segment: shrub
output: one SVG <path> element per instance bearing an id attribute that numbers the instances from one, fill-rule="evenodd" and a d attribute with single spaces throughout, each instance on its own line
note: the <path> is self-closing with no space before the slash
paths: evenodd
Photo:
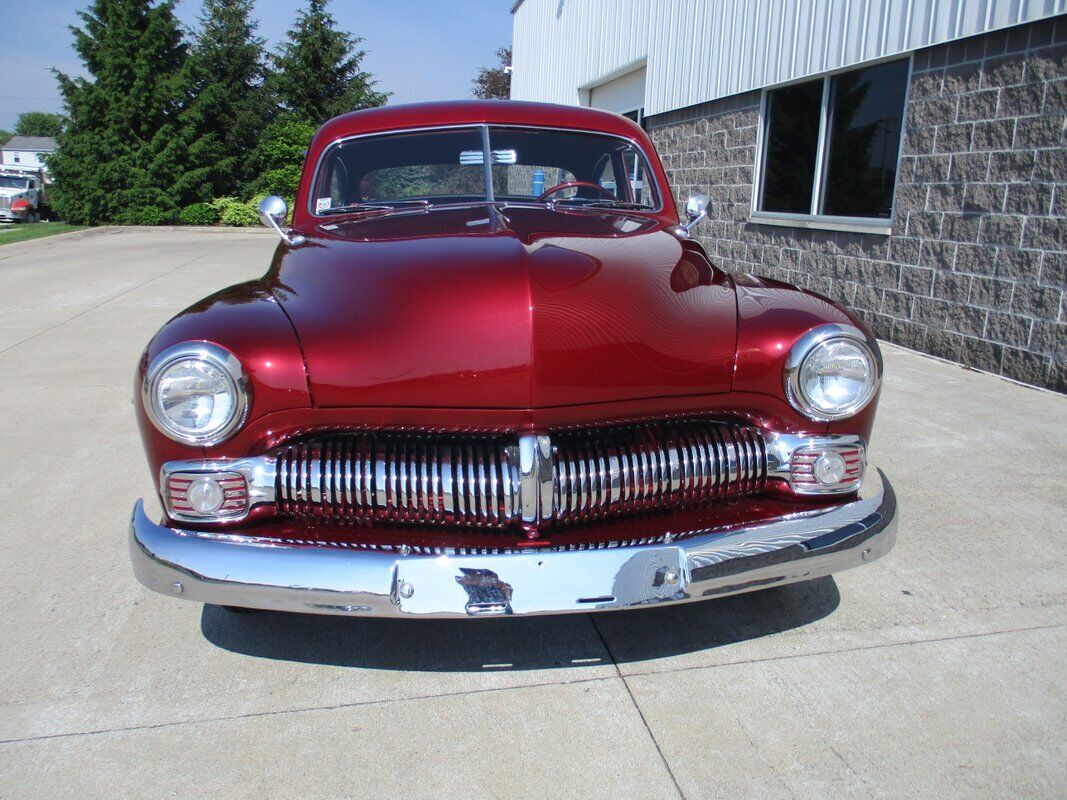
<path id="1" fill-rule="evenodd" d="M 189 205 L 182 209 L 179 214 L 179 219 L 182 224 L 191 225 L 213 225 L 219 222 L 220 217 L 220 213 L 214 206 L 209 203 L 200 202 Z"/>
<path id="2" fill-rule="evenodd" d="M 136 214 L 136 220 L 139 224 L 144 225 L 154 226 L 167 224 L 173 220 L 172 213 L 155 205 L 147 205 L 140 208 Z"/>
<path id="3" fill-rule="evenodd" d="M 233 197 L 216 198 L 210 205 L 218 212 L 219 220 L 223 225 L 245 227 L 258 225 L 259 221 L 257 205 L 254 201 L 243 201 Z"/>

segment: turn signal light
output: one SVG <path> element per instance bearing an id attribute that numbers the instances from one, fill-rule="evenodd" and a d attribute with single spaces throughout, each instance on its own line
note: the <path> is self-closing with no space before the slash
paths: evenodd
<path id="1" fill-rule="evenodd" d="M 220 520 L 243 516 L 248 508 L 248 487 L 244 476 L 236 472 L 215 472 L 211 473 L 173 473 L 166 477 L 164 496 L 169 516 L 174 519 L 203 521 Z"/>
<path id="2" fill-rule="evenodd" d="M 797 494 L 845 493 L 857 490 L 861 484 L 865 467 L 865 453 L 863 447 L 858 445 L 835 445 L 826 447 L 807 447 L 796 450 L 792 455 L 790 466 L 790 485 Z"/>

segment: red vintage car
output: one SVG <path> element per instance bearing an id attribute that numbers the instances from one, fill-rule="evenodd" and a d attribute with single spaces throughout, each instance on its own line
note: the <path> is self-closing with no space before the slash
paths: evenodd
<path id="1" fill-rule="evenodd" d="M 264 278 L 220 291 L 173 318 L 150 342 L 140 362 L 135 395 L 141 434 L 165 514 L 158 524 L 136 503 L 129 539 L 135 573 L 144 586 L 167 595 L 232 607 L 365 616 L 451 617 L 600 611 L 699 600 L 810 579 L 873 560 L 892 548 L 897 504 L 888 481 L 865 464 L 883 365 L 877 343 L 855 316 L 830 300 L 771 279 L 721 271 L 688 233 L 705 216 L 706 198 L 692 198 L 681 224 L 660 159 L 644 131 L 624 117 L 584 108 L 513 102 L 456 102 L 393 107 L 346 114 L 323 125 L 309 148 L 289 230 L 285 201 L 268 197 L 260 213 L 283 239 Z"/>

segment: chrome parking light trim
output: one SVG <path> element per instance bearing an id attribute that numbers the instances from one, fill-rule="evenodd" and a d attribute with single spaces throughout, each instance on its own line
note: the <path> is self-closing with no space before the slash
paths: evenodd
<path id="1" fill-rule="evenodd" d="M 850 493 L 855 488 L 839 489 L 830 487 L 814 486 L 799 487 L 792 482 L 792 460 L 795 452 L 807 450 L 842 450 L 855 447 L 860 449 L 863 454 L 865 470 L 866 444 L 863 438 L 855 435 L 802 435 L 765 432 L 764 439 L 767 455 L 767 475 L 769 479 L 779 479 L 790 485 L 794 492 L 805 495 Z"/>
<path id="2" fill-rule="evenodd" d="M 141 500 L 135 505 L 130 528 L 130 547 L 135 575 L 142 584 L 157 592 L 200 602 L 307 613 L 394 617 L 480 617 L 494 615 L 579 613 L 695 601 L 812 579 L 872 561 L 892 549 L 897 525 L 896 499 L 891 486 L 880 472 L 869 474 L 856 500 L 747 527 L 687 532 L 654 544 L 590 550 L 538 549 L 483 554 L 417 555 L 407 550 L 393 551 L 306 547 L 233 535 L 191 531 L 159 525 L 148 519 Z"/>
<path id="3" fill-rule="evenodd" d="M 159 483 L 164 502 L 167 503 L 167 496 L 163 488 L 167 486 L 169 477 L 176 474 L 209 474 L 228 472 L 238 473 L 244 477 L 248 488 L 248 509 L 240 515 L 223 517 L 227 521 L 238 521 L 246 517 L 253 507 L 264 504 L 274 504 L 276 500 L 276 458 L 271 454 L 241 459 L 196 460 L 177 460 L 164 463 L 160 470 Z M 165 511 L 171 519 L 181 521 L 212 522 L 213 518 L 201 517 L 189 517 L 174 511 L 168 506 Z"/>

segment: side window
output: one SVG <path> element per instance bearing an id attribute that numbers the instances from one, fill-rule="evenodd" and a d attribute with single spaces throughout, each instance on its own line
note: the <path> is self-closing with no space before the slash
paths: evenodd
<path id="1" fill-rule="evenodd" d="M 595 172 L 595 177 L 596 181 L 600 186 L 613 192 L 618 197 L 620 197 L 619 191 L 620 183 L 616 175 L 615 166 L 615 159 L 609 155 L 605 155 L 602 159 Z"/>
<path id="2" fill-rule="evenodd" d="M 338 207 L 346 204 L 346 188 L 349 184 L 347 170 L 347 168 L 342 160 L 339 158 L 334 160 L 330 174 L 328 186 L 328 191 L 331 203 L 331 207 Z"/>
<path id="3" fill-rule="evenodd" d="M 633 199 L 637 204 L 652 206 L 654 202 L 645 187 L 646 178 L 644 173 L 645 167 L 643 159 L 633 149 L 628 149 L 624 157 L 627 173 Z"/>
<path id="4" fill-rule="evenodd" d="M 614 193 L 616 199 L 626 202 L 632 202 L 651 207 L 653 203 L 645 187 L 644 161 L 632 147 L 626 148 L 608 155 L 599 163 L 595 174 L 598 184 Z"/>

